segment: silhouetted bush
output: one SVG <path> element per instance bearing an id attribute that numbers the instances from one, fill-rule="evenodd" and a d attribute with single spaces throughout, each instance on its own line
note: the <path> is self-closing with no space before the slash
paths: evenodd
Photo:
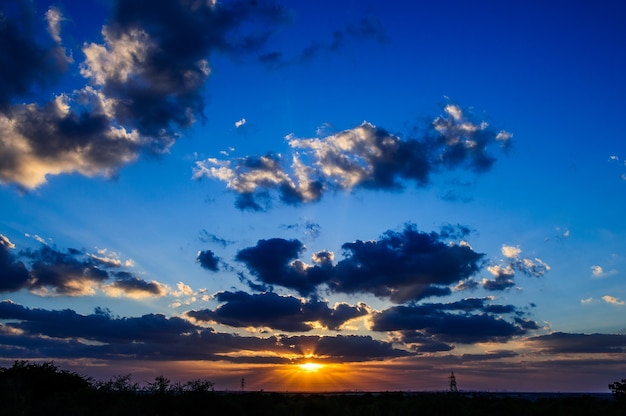
<path id="1" fill-rule="evenodd" d="M 626 379 L 622 379 L 621 382 L 616 381 L 608 386 L 611 390 L 614 398 L 619 401 L 626 401 Z"/>

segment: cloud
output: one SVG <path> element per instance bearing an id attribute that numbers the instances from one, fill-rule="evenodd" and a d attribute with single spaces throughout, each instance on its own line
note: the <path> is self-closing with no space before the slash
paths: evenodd
<path id="1" fill-rule="evenodd" d="M 377 360 L 412 355 L 408 351 L 394 348 L 391 343 L 375 340 L 368 336 L 272 336 L 268 337 L 246 336 L 217 332 L 209 328 L 200 327 L 185 319 L 157 314 L 150 314 L 137 317 L 113 317 L 108 311 L 98 307 L 93 314 L 81 315 L 69 309 L 59 311 L 25 307 L 9 301 L 1 301 L 0 307 L 0 344 L 5 358 L 94 358 L 116 360 L 200 360 L 257 363 L 262 362 L 284 364 L 302 361 L 308 353 L 319 355 L 321 360 L 336 362 Z"/>
<path id="2" fill-rule="evenodd" d="M 554 332 L 556 333 L 529 338 L 528 341 L 540 348 L 540 352 L 557 354 L 570 353 L 589 353 L 593 354 L 610 353 L 626 353 L 626 335 L 608 334 L 586 334 L 574 333 Z"/>
<path id="3" fill-rule="evenodd" d="M 310 220 L 306 220 L 301 224 L 290 224 L 281 226 L 282 229 L 291 230 L 301 230 L 304 237 L 312 239 L 316 239 L 320 234 L 321 230 L 321 226 L 317 223 Z"/>
<path id="4" fill-rule="evenodd" d="M 0 67 L 0 111 L 5 112 L 10 109 L 13 98 L 29 96 L 35 88 L 48 86 L 56 80 L 66 69 L 66 61 L 62 50 L 55 44 L 47 44 L 38 43 L 35 29 L 33 25 L 35 20 L 31 2 L 24 0 L 15 0 L 15 7 L 7 7 L 3 4 L 0 13 L 0 59 L 3 63 Z"/>
<path id="5" fill-rule="evenodd" d="M 246 119 L 244 118 L 241 119 L 235 122 L 235 127 L 237 128 L 241 127 L 246 124 Z"/>
<path id="6" fill-rule="evenodd" d="M 626 303 L 626 302 L 620 299 L 613 296 L 605 295 L 606 296 L 602 296 L 602 300 L 606 302 L 607 303 L 615 305 L 625 305 Z"/>
<path id="7" fill-rule="evenodd" d="M 236 260 L 244 263 L 250 272 L 256 276 L 265 285 L 278 285 L 295 290 L 303 296 L 307 296 L 315 292 L 318 285 L 325 282 L 328 278 L 328 272 L 331 267 L 325 264 L 319 265 L 309 265 L 297 259 L 305 247 L 299 240 L 287 240 L 279 238 L 274 238 L 267 240 L 259 240 L 256 246 L 243 249 L 237 253 Z"/>
<path id="8" fill-rule="evenodd" d="M 201 242 L 208 243 L 214 243 L 219 245 L 223 247 L 225 247 L 234 243 L 234 241 L 224 239 L 214 234 L 210 233 L 206 230 L 202 230 L 200 233 L 200 237 L 199 238 Z"/>
<path id="9" fill-rule="evenodd" d="M 428 133 L 418 139 L 410 137 L 404 140 L 366 122 L 355 128 L 322 138 L 297 138 L 292 135 L 287 136 L 288 143 L 293 150 L 289 158 L 270 153 L 263 156 L 250 156 L 229 160 L 222 160 L 214 158 L 196 162 L 194 178 L 207 177 L 225 182 L 227 187 L 238 194 L 236 205 L 239 209 L 262 210 L 267 209 L 271 191 L 275 192 L 284 204 L 299 204 L 317 201 L 328 191 L 361 188 L 384 190 L 398 190 L 410 183 L 422 188 L 429 183 L 432 174 L 459 168 L 479 173 L 490 169 L 495 160 L 487 149 L 494 145 L 507 147 L 510 136 L 494 132 L 485 122 L 475 123 L 468 118 L 460 107 L 450 104 L 444 108 L 444 115 L 437 117 L 427 129 Z M 286 167 L 285 159 L 291 161 L 290 168 Z"/>
<path id="10" fill-rule="evenodd" d="M 538 325 L 533 321 L 524 319 L 516 316 L 510 321 L 504 319 L 499 315 L 506 314 L 519 314 L 515 307 L 508 305 L 492 305 L 486 304 L 486 299 L 466 299 L 459 302 L 402 306 L 395 306 L 372 315 L 372 329 L 376 331 L 419 331 L 424 336 L 434 341 L 448 343 L 504 342 L 511 339 L 525 334 L 530 330 L 538 329 Z"/>
<path id="11" fill-rule="evenodd" d="M 73 249 L 61 251 L 44 244 L 37 250 L 28 249 L 19 251 L 16 256 L 9 251 L 15 247 L 6 237 L 0 234 L 0 292 L 11 292 L 26 289 L 39 296 L 88 296 L 96 294 L 96 289 L 100 289 L 107 295 L 117 297 L 125 296 L 135 298 L 141 298 L 151 296 L 159 297 L 165 295 L 167 291 L 165 286 L 155 281 L 148 282 L 124 270 L 118 270 L 123 266 L 132 266 L 132 261 L 128 260 L 123 263 L 116 253 L 108 253 L 104 248 L 96 255 Z"/>
<path id="12" fill-rule="evenodd" d="M 503 255 L 507 258 L 517 258 L 521 252 L 521 249 L 518 247 L 503 245 L 501 249 Z"/>
<path id="13" fill-rule="evenodd" d="M 96 254 L 91 253 L 87 253 L 87 255 L 90 259 L 96 263 L 108 268 L 119 268 L 123 266 L 128 267 L 133 267 L 134 263 L 132 260 L 128 259 L 124 261 L 121 260 L 119 254 L 114 252 L 110 252 L 106 249 L 99 249 Z"/>
<path id="14" fill-rule="evenodd" d="M 108 295 L 114 297 L 120 297 L 125 296 L 137 299 L 148 297 L 161 297 L 166 295 L 167 291 L 164 285 L 155 281 L 148 282 L 127 272 L 118 272 L 112 274 L 116 280 L 110 285 L 103 286 L 103 291 Z"/>
<path id="15" fill-rule="evenodd" d="M 23 262 L 17 260 L 15 256 L 9 251 L 15 248 L 15 245 L 5 236 L 0 233 L 0 292 L 14 292 L 22 289 L 28 287 L 30 279 L 30 274 Z"/>
<path id="16" fill-rule="evenodd" d="M 203 251 L 199 251 L 197 255 L 196 262 L 200 263 L 201 267 L 207 270 L 217 272 L 219 269 L 220 258 L 216 256 L 214 252 L 210 250 L 205 250 Z"/>
<path id="17" fill-rule="evenodd" d="M 515 272 L 510 264 L 505 267 L 497 265 L 493 265 L 486 268 L 490 273 L 496 277 L 492 280 L 484 279 L 483 278 L 481 283 L 483 288 L 492 291 L 499 291 L 504 290 L 511 287 L 515 285 L 513 278 Z"/>
<path id="18" fill-rule="evenodd" d="M 619 273 L 616 269 L 612 269 L 608 271 L 605 271 L 603 267 L 598 265 L 594 265 L 592 266 L 591 267 L 592 277 L 595 278 L 601 278 L 613 276 Z"/>
<path id="19" fill-rule="evenodd" d="M 368 314 L 367 308 L 363 303 L 353 307 L 344 303 L 338 304 L 331 308 L 327 303 L 319 300 L 301 300 L 291 296 L 282 296 L 271 292 L 259 294 L 251 294 L 240 292 L 220 292 L 216 294 L 216 300 L 224 303 L 214 310 L 207 309 L 187 312 L 187 315 L 199 321 L 213 322 L 236 327 L 268 327 L 274 329 L 292 332 L 306 332 L 312 330 L 316 323 L 327 329 L 338 330 L 347 321 Z"/>
<path id="20" fill-rule="evenodd" d="M 483 277 L 481 284 L 484 289 L 492 291 L 499 291 L 507 289 L 515 285 L 514 277 L 517 271 L 530 276 L 541 278 L 546 272 L 550 270 L 550 266 L 538 258 L 531 259 L 524 257 L 520 257 L 522 250 L 518 247 L 503 245 L 501 249 L 502 254 L 505 258 L 501 262 L 501 264 L 491 264 L 487 269 L 496 279 L 490 280 Z"/>
<path id="21" fill-rule="evenodd" d="M 60 31 L 61 31 L 61 22 L 65 20 L 60 10 L 56 7 L 52 7 L 47 10 L 45 17 L 48 24 L 48 31 L 53 40 L 59 44 L 62 42 Z"/>
<path id="22" fill-rule="evenodd" d="M 30 275 L 32 279 L 29 285 L 31 289 L 42 295 L 82 296 L 95 294 L 95 289 L 109 278 L 108 272 L 87 261 L 76 258 L 78 252 L 72 249 L 62 253 L 48 246 L 42 246 L 38 251 L 26 250 L 21 254 L 32 260 Z"/>
<path id="23" fill-rule="evenodd" d="M 350 38 L 359 39 L 374 39 L 380 42 L 386 42 L 386 37 L 382 25 L 375 17 L 364 17 L 356 23 L 348 23 L 345 28 L 333 31 L 332 40 L 324 42 L 316 40 L 300 50 L 293 58 L 285 57 L 283 53 L 276 51 L 265 52 L 259 56 L 259 61 L 272 67 L 282 67 L 290 65 L 306 63 L 322 54 L 329 53 L 338 53 L 344 49 L 345 45 Z"/>
<path id="24" fill-rule="evenodd" d="M 216 5 L 210 2 L 174 2 L 162 0 L 151 2 L 150 13 L 145 13 L 145 3 L 139 0 L 114 1 L 108 24 L 102 28 L 103 43 L 87 43 L 82 47 L 85 59 L 80 65 L 80 72 L 87 85 L 77 90 L 59 94 L 51 101 L 44 103 L 12 104 L 13 98 L 27 95 L 33 86 L 50 85 L 64 71 L 68 62 L 63 48 L 56 44 L 61 41 L 59 25 L 63 18 L 58 9 L 50 8 L 46 14 L 48 30 L 56 43 L 48 47 L 34 43 L 28 16 L 4 16 L 0 25 L 1 61 L 9 63 L 0 69 L 0 182 L 15 184 L 24 189 L 33 189 L 45 183 L 49 175 L 76 173 L 90 177 L 97 175 L 112 177 L 124 166 L 135 161 L 141 153 L 160 154 L 166 152 L 178 138 L 181 130 L 204 118 L 202 89 L 210 73 L 207 57 L 214 51 L 239 54 L 255 51 L 263 45 L 277 24 L 286 19 L 284 10 L 270 2 L 254 2 L 238 1 Z"/>
<path id="25" fill-rule="evenodd" d="M 294 290 L 304 296 L 313 295 L 323 283 L 333 292 L 350 294 L 367 293 L 399 303 L 428 297 L 449 295 L 452 291 L 448 286 L 471 276 L 480 269 L 483 254 L 474 252 L 469 245 L 442 242 L 449 234 L 425 233 L 418 231 L 414 225 L 408 223 L 402 232 L 388 231 L 378 240 L 349 242 L 342 245 L 344 258 L 334 265 L 334 253 L 324 250 L 314 253 L 310 264 L 298 259 L 305 247 L 299 240 L 286 240 L 278 238 L 259 241 L 256 246 L 241 250 L 235 258 L 243 263 L 262 285 L 277 285 Z"/>
<path id="26" fill-rule="evenodd" d="M 348 336 L 338 335 L 333 337 L 325 336 L 299 336 L 287 337 L 281 340 L 282 344 L 294 345 L 295 349 L 306 355 L 311 354 L 316 356 L 316 361 L 327 362 L 359 362 L 399 357 L 409 356 L 414 354 L 404 350 L 393 348 L 392 344 L 387 342 L 376 340 L 369 336 L 346 335 Z M 303 356 L 302 360 L 307 359 Z"/>
<path id="27" fill-rule="evenodd" d="M 369 241 L 356 241 L 342 245 L 346 257 L 336 265 L 332 278 L 328 283 L 331 290 L 344 293 L 370 293 L 382 298 L 388 298 L 397 304 L 410 300 L 417 300 L 432 296 L 443 296 L 452 293 L 447 286 L 469 277 L 479 270 L 480 262 L 484 255 L 473 251 L 468 245 L 458 244 L 447 244 L 442 241 L 442 236 L 434 232 L 426 233 L 418 231 L 414 225 L 408 223 L 402 232 L 386 231 L 379 240 Z"/>

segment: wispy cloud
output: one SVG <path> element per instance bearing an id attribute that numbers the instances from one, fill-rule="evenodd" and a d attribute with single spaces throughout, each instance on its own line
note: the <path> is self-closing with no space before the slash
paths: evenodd
<path id="1" fill-rule="evenodd" d="M 606 302 L 607 303 L 615 305 L 625 305 L 626 303 L 625 301 L 613 296 L 607 295 L 603 296 L 602 295 L 602 300 Z"/>

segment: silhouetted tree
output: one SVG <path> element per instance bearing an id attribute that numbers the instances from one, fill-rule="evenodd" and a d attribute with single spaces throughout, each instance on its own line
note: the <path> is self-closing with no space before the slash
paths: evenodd
<path id="1" fill-rule="evenodd" d="M 0 385 L 3 393 L 6 394 L 31 397 L 37 399 L 59 393 L 68 393 L 86 389 L 90 387 L 91 383 L 89 379 L 73 372 L 59 369 L 53 362 L 35 363 L 30 363 L 27 361 L 15 361 L 11 368 L 0 368 Z"/>
<path id="2" fill-rule="evenodd" d="M 132 377 L 130 373 L 125 375 L 118 375 L 106 381 L 100 381 L 95 383 L 95 388 L 100 391 L 106 392 L 129 393 L 134 393 L 138 391 L 139 387 L 138 383 L 132 381 Z"/>
<path id="3" fill-rule="evenodd" d="M 620 383 L 617 381 L 611 384 L 609 384 L 609 388 L 611 389 L 613 396 L 616 400 L 622 401 L 626 401 L 626 379 L 622 379 Z"/>
<path id="4" fill-rule="evenodd" d="M 156 377 L 154 382 L 148 383 L 147 390 L 152 393 L 164 394 L 168 392 L 172 392 L 176 390 L 176 386 L 172 385 L 170 380 L 161 375 Z"/>

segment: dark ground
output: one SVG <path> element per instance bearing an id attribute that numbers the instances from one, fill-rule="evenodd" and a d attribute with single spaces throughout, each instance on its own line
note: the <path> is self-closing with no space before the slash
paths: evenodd
<path id="1" fill-rule="evenodd" d="M 512 395 L 472 393 L 468 394 L 422 393 L 300 394 L 251 392 L 239 393 L 197 392 L 173 394 L 169 393 L 105 392 L 90 390 L 55 394 L 40 398 L 1 397 L 0 415 L 191 415 L 291 415 L 345 416 L 354 415 L 504 415 L 508 416 L 555 415 L 626 415 L 626 406 L 609 396 L 605 398 L 588 395 Z"/>

